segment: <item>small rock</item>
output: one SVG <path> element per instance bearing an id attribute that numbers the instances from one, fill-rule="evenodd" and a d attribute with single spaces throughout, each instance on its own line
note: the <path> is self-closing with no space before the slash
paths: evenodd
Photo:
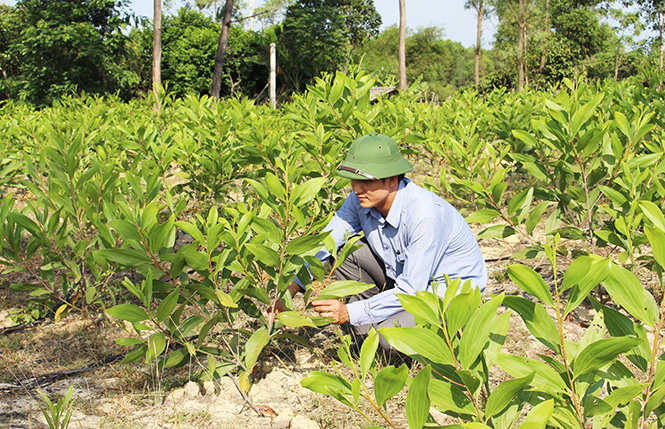
<path id="1" fill-rule="evenodd" d="M 313 421 L 308 418 L 301 415 L 293 417 L 290 428 L 295 429 L 320 429 L 320 425 Z"/>
<path id="2" fill-rule="evenodd" d="M 307 349 L 300 349 L 295 352 L 295 356 L 296 362 L 298 367 L 302 367 L 312 363 L 315 359 L 315 355 L 311 351 Z"/>
<path id="3" fill-rule="evenodd" d="M 274 421 L 270 429 L 286 429 L 291 428 L 291 420 L 282 420 L 284 421 L 275 422 Z"/>
<path id="4" fill-rule="evenodd" d="M 185 389 L 180 388 L 180 389 L 174 389 L 170 395 L 170 397 L 174 400 L 182 398 L 185 396 Z"/>
<path id="5" fill-rule="evenodd" d="M 203 383 L 203 390 L 202 395 L 209 396 L 213 396 L 217 395 L 217 390 L 214 382 L 212 381 L 207 381 Z"/>
<path id="6" fill-rule="evenodd" d="M 195 397 L 200 395 L 200 388 L 198 384 L 196 382 L 190 381 L 185 385 L 184 390 L 185 395 L 189 397 Z"/>

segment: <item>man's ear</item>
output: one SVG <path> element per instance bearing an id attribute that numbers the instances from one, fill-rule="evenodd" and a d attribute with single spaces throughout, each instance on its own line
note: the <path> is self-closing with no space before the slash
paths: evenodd
<path id="1" fill-rule="evenodd" d="M 389 178 L 388 179 L 389 187 L 392 188 L 399 188 L 399 183 L 398 176 L 393 176 Z"/>

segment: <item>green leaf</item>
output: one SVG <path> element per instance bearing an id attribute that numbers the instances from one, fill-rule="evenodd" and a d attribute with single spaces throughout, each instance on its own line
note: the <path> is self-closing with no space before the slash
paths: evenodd
<path id="1" fill-rule="evenodd" d="M 106 310 L 106 313 L 114 317 L 131 322 L 132 323 L 144 321 L 149 319 L 148 314 L 142 309 L 135 305 L 131 304 L 121 304 L 112 307 Z"/>
<path id="2" fill-rule="evenodd" d="M 608 186 L 599 185 L 599 188 L 603 193 L 606 196 L 616 205 L 614 206 L 620 207 L 628 201 L 626 197 L 620 192 L 612 188 L 606 187 Z"/>
<path id="3" fill-rule="evenodd" d="M 187 348 L 183 348 L 174 351 L 168 354 L 168 356 L 163 359 L 162 368 L 168 368 L 180 365 L 180 364 L 184 364 L 183 361 L 189 361 L 190 356 Z"/>
<path id="4" fill-rule="evenodd" d="M 462 390 L 458 387 L 451 383 L 442 381 L 435 378 L 430 380 L 428 388 L 429 397 L 432 405 L 437 407 L 442 412 L 453 415 L 464 415 L 466 420 L 470 420 L 476 415 L 476 411 L 470 399 L 466 396 L 466 392 Z"/>
<path id="5" fill-rule="evenodd" d="M 144 252 L 131 249 L 103 249 L 95 252 L 95 254 L 101 256 L 110 261 L 115 262 L 128 267 L 136 267 L 140 265 L 153 263 L 152 259 Z"/>
<path id="6" fill-rule="evenodd" d="M 166 346 L 166 340 L 164 332 L 159 332 L 150 336 L 148 343 L 148 351 L 146 355 L 146 363 L 148 363 L 153 359 L 159 356 L 165 350 Z"/>
<path id="7" fill-rule="evenodd" d="M 426 303 L 423 299 L 407 294 L 396 294 L 400 301 L 404 310 L 415 316 L 419 319 L 432 324 L 439 324 L 440 322 L 437 314 L 433 310 L 430 305 Z"/>
<path id="8" fill-rule="evenodd" d="M 251 243 L 247 243 L 245 246 L 251 253 L 255 255 L 258 260 L 267 266 L 272 267 L 279 267 L 280 263 L 280 255 L 274 250 L 264 245 L 260 244 Z"/>
<path id="9" fill-rule="evenodd" d="M 649 201 L 640 201 L 639 203 L 640 207 L 644 213 L 653 223 L 660 231 L 665 232 L 665 218 L 663 214 L 661 209 L 655 204 Z"/>
<path id="10" fill-rule="evenodd" d="M 197 315 L 193 315 L 185 320 L 178 326 L 177 331 L 180 336 L 185 336 L 193 329 L 202 323 L 206 320 L 203 316 Z"/>
<path id="11" fill-rule="evenodd" d="M 619 129 L 626 137 L 630 139 L 631 137 L 631 128 L 627 119 L 625 115 L 618 111 L 616 111 L 615 113 L 614 111 L 615 119 L 615 123 Z"/>
<path id="12" fill-rule="evenodd" d="M 235 289 L 233 290 L 245 296 L 248 296 L 254 298 L 267 305 L 271 304 L 270 298 L 265 290 L 259 288 L 253 287 L 247 287 L 249 288 Z"/>
<path id="13" fill-rule="evenodd" d="M 554 409 L 554 399 L 549 399 L 537 405 L 530 410 L 522 425 L 520 425 L 518 429 L 545 429 Z"/>
<path id="14" fill-rule="evenodd" d="M 295 186 L 292 195 L 293 204 L 296 206 L 301 206 L 306 204 L 312 200 L 316 196 L 323 185 L 327 180 L 323 177 L 311 179 L 300 185 Z"/>
<path id="15" fill-rule="evenodd" d="M 300 312 L 294 311 L 286 311 L 280 313 L 275 317 L 286 326 L 297 327 L 307 326 L 315 328 L 319 326 L 313 321 L 311 317 L 303 316 Z M 334 320 L 331 318 L 325 318 L 329 323 Z"/>
<path id="16" fill-rule="evenodd" d="M 352 385 L 345 379 L 335 375 L 319 371 L 313 371 L 304 378 L 300 384 L 304 387 L 317 393 L 328 394 L 332 396 L 349 407 L 354 408 L 350 401 L 346 398 L 352 396 Z"/>
<path id="17" fill-rule="evenodd" d="M 473 290 L 472 292 L 460 294 L 454 297 L 447 309 L 445 315 L 449 337 L 456 335 L 459 330 L 463 328 L 474 313 L 478 310 L 481 300 L 481 293 L 477 290 Z"/>
<path id="18" fill-rule="evenodd" d="M 280 180 L 272 173 L 267 173 L 265 176 L 265 182 L 267 186 L 271 193 L 281 200 L 285 200 L 285 189 Z"/>
<path id="19" fill-rule="evenodd" d="M 373 328 L 364 341 L 361 348 L 360 359 L 359 361 L 361 370 L 362 377 L 365 378 L 371 366 L 374 361 L 375 354 L 378 347 L 379 341 L 379 335 Z"/>
<path id="20" fill-rule="evenodd" d="M 631 319 L 620 312 L 607 307 L 603 307 L 602 312 L 608 332 L 613 337 L 627 336 L 640 338 L 644 340 L 647 340 L 646 330 L 643 325 L 634 323 Z M 645 373 L 647 372 L 649 363 L 651 359 L 651 348 L 648 341 L 644 341 L 639 346 L 624 354 L 628 359 Z"/>
<path id="21" fill-rule="evenodd" d="M 495 238 L 505 238 L 509 237 L 518 233 L 513 227 L 505 225 L 494 225 L 482 231 L 478 234 L 478 238 L 482 239 Z"/>
<path id="22" fill-rule="evenodd" d="M 533 148 L 537 148 L 540 146 L 533 136 L 529 133 L 527 131 L 519 130 L 512 130 L 512 133 L 514 137 L 521 141 L 525 144 Z"/>
<path id="23" fill-rule="evenodd" d="M 665 386 L 660 386 L 654 390 L 646 405 L 644 415 L 647 416 L 656 408 L 662 404 L 665 400 Z"/>
<path id="24" fill-rule="evenodd" d="M 115 340 L 118 345 L 125 346 L 140 344 L 144 343 L 144 340 L 135 338 L 118 338 Z"/>
<path id="25" fill-rule="evenodd" d="M 651 248 L 652 254 L 655 260 L 661 268 L 665 268 L 665 233 L 659 229 L 652 228 L 645 224 L 645 232 L 648 238 Z"/>
<path id="26" fill-rule="evenodd" d="M 636 276 L 629 271 L 617 265 L 613 264 L 612 268 L 603 283 L 603 284 L 616 303 L 620 305 L 634 317 L 645 323 L 653 329 L 656 323 L 648 310 L 650 304 L 646 299 L 644 293 L 645 292 Z"/>
<path id="27" fill-rule="evenodd" d="M 541 277 L 532 269 L 524 265 L 510 265 L 507 270 L 508 274 L 512 281 L 518 285 L 524 291 L 538 298 L 542 302 L 552 306 L 554 305 L 549 288 Z"/>
<path id="28" fill-rule="evenodd" d="M 560 353 L 560 344 L 559 333 L 552 319 L 543 306 L 521 297 L 513 296 L 506 296 L 503 302 L 503 304 L 517 312 L 524 321 L 527 328 L 536 339 L 558 354 Z"/>
<path id="29" fill-rule="evenodd" d="M 324 300 L 340 298 L 361 293 L 376 286 L 356 281 L 345 280 L 333 283 L 324 288 L 316 298 L 316 300 Z"/>
<path id="30" fill-rule="evenodd" d="M 523 389 L 529 386 L 535 375 L 535 370 L 528 375 L 522 378 L 518 378 L 511 380 L 505 381 L 495 388 L 489 397 L 485 409 L 485 417 L 488 419 L 498 414 L 506 408 L 520 393 Z"/>
<path id="31" fill-rule="evenodd" d="M 267 345 L 270 340 L 270 335 L 265 327 L 254 332 L 245 345 L 245 365 L 248 371 L 251 371 L 254 367 L 259 356 L 264 347 Z"/>
<path id="32" fill-rule="evenodd" d="M 142 238 L 138 230 L 135 225 L 125 220 L 119 219 L 115 219 L 108 222 L 108 226 L 114 229 L 119 232 L 124 238 L 134 240 L 138 242 L 142 242 Z"/>
<path id="33" fill-rule="evenodd" d="M 374 381 L 374 393 L 377 404 L 381 407 L 391 398 L 401 391 L 406 384 L 408 377 L 409 371 L 405 363 L 398 368 L 391 366 L 386 367 L 377 374 Z"/>
<path id="34" fill-rule="evenodd" d="M 436 363 L 453 365 L 454 362 L 448 346 L 442 338 L 432 331 L 428 329 L 417 327 L 401 327 L 399 328 L 382 328 L 378 331 L 384 339 L 393 347 L 409 356 L 420 355 Z"/>
<path id="35" fill-rule="evenodd" d="M 430 401 L 428 394 L 428 387 L 431 376 L 431 366 L 427 365 L 415 377 L 411 384 L 407 395 L 406 404 L 406 415 L 408 424 L 410 429 L 422 429 L 429 415 Z"/>
<path id="36" fill-rule="evenodd" d="M 613 338 L 602 339 L 590 344 L 579 353 L 572 363 L 574 378 L 576 379 L 587 372 L 600 369 L 614 360 L 619 354 L 627 352 L 640 344 L 643 340 L 635 338 L 625 337 L 611 337 Z"/>
<path id="37" fill-rule="evenodd" d="M 137 362 L 139 360 L 143 358 L 148 350 L 148 345 L 144 344 L 133 350 L 126 355 L 122 362 L 123 363 L 125 364 Z"/>
<path id="38" fill-rule="evenodd" d="M 175 308 L 179 297 L 179 288 L 176 288 L 175 290 L 165 297 L 159 305 L 156 314 L 156 318 L 157 322 L 161 322 L 167 319 L 171 314 Z M 177 320 L 173 322 L 178 322 Z"/>
<path id="39" fill-rule="evenodd" d="M 591 291 L 595 287 L 605 280 L 612 268 L 612 263 L 610 258 L 605 259 L 594 255 L 589 257 L 585 256 L 577 258 L 569 267 L 565 274 L 561 287 L 562 292 L 572 287 L 567 304 L 565 308 L 564 317 L 574 310 L 587 296 Z"/>
<path id="40" fill-rule="evenodd" d="M 524 377 L 535 371 L 535 375 L 532 384 L 542 390 L 546 391 L 567 392 L 568 387 L 557 371 L 542 361 L 532 358 L 510 355 L 512 354 L 494 352 L 487 350 L 484 353 L 500 368 L 516 378 Z"/>
<path id="41" fill-rule="evenodd" d="M 542 215 L 549 206 L 549 202 L 542 202 L 535 208 L 530 212 L 527 218 L 525 225 L 527 229 L 527 234 L 532 234 L 534 229 L 542 219 Z"/>
<path id="42" fill-rule="evenodd" d="M 460 342 L 459 351 L 459 361 L 463 369 L 470 369 L 473 364 L 480 354 L 489 340 L 489 336 L 493 322 L 497 312 L 498 307 L 502 302 L 506 294 L 502 294 L 493 298 L 478 309 L 476 311 L 466 326 Z"/>
<path id="43" fill-rule="evenodd" d="M 465 370 L 456 370 L 457 375 L 459 376 L 463 383 L 468 389 L 474 396 L 480 386 L 481 382 L 480 378 L 475 377 L 471 371 Z"/>
<path id="44" fill-rule="evenodd" d="M 238 305 L 229 294 L 225 293 L 222 290 L 218 289 L 215 292 L 220 304 L 225 307 L 236 308 L 238 307 Z"/>
<path id="45" fill-rule="evenodd" d="M 203 233 L 194 225 L 190 223 L 182 221 L 176 221 L 175 225 L 191 236 L 193 239 L 201 245 L 205 245 L 206 242 Z"/>
<path id="46" fill-rule="evenodd" d="M 501 213 L 494 209 L 483 209 L 474 212 L 465 218 L 468 223 L 474 222 L 481 223 L 489 223 L 497 217 L 501 215 Z"/>
<path id="47" fill-rule="evenodd" d="M 320 250 L 323 246 L 322 241 L 328 233 L 324 234 L 319 234 L 310 236 L 306 236 L 298 237 L 290 241 L 287 245 L 285 249 L 285 253 L 289 255 L 299 255 L 310 252 L 314 250 Z"/>

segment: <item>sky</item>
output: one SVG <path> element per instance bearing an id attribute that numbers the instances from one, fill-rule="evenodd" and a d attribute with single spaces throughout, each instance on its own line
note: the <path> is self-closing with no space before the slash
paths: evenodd
<path id="1" fill-rule="evenodd" d="M 476 21 L 475 10 L 464 10 L 464 0 L 406 0 L 407 28 L 416 29 L 420 27 L 434 26 L 442 28 L 444 37 L 461 43 L 466 47 L 475 46 L 476 36 Z M 399 20 L 399 0 L 374 0 L 375 6 L 382 17 L 383 22 L 382 29 L 391 25 L 397 25 Z M 153 10 L 153 0 L 130 0 L 130 6 L 137 14 L 152 18 Z M 486 20 L 484 24 L 482 48 L 491 48 L 496 25 L 496 21 Z M 186 2 L 176 0 L 172 2 L 175 8 Z M 257 6 L 263 3 L 262 0 L 256 0 Z"/>

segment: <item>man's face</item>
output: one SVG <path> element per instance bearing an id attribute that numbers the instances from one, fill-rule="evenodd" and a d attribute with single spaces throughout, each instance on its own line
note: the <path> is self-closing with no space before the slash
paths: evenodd
<path id="1" fill-rule="evenodd" d="M 361 207 L 366 208 L 375 208 L 385 215 L 386 215 L 392 203 L 393 198 L 391 198 L 391 178 L 386 179 L 372 180 L 352 180 L 351 182 L 353 191 L 358 198 L 360 202 Z"/>

